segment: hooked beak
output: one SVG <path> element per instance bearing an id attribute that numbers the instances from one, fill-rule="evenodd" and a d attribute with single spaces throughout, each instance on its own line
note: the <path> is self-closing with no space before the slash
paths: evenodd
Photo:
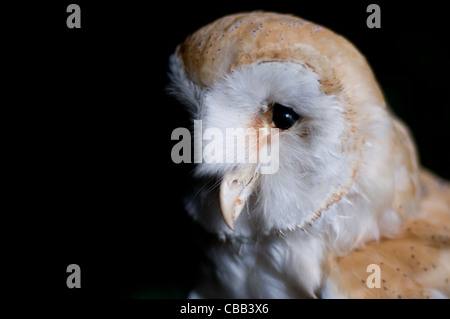
<path id="1" fill-rule="evenodd" d="M 234 231 L 234 224 L 241 212 L 247 199 L 251 194 L 260 176 L 260 171 L 258 165 L 250 165 L 245 167 L 245 169 L 236 168 L 231 172 L 224 175 L 220 188 L 220 209 L 225 222 L 230 229 Z"/>

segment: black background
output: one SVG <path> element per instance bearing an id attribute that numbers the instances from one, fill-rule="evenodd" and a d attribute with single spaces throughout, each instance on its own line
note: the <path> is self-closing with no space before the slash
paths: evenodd
<path id="1" fill-rule="evenodd" d="M 16 17 L 5 32 L 14 41 L 10 48 L 17 50 L 6 63 L 15 68 L 10 82 L 17 90 L 13 106 L 19 113 L 16 119 L 24 130 L 15 129 L 21 139 L 16 182 L 21 192 L 13 211 L 20 231 L 11 240 L 22 243 L 20 251 L 20 278 L 29 278 L 19 288 L 26 292 L 37 289 L 34 296 L 54 297 L 183 298 L 189 290 L 195 277 L 200 251 L 196 248 L 190 220 L 183 209 L 182 197 L 187 188 L 191 166 L 187 164 L 176 165 L 171 161 L 170 152 L 175 142 L 170 137 L 173 129 L 190 125 L 183 107 L 166 94 L 168 58 L 178 44 L 198 28 L 226 14 L 244 11 L 263 10 L 294 14 L 327 27 L 351 40 L 368 59 L 394 112 L 408 124 L 416 140 L 422 164 L 446 179 L 450 178 L 448 147 L 449 143 L 449 63 L 446 45 L 448 38 L 445 11 L 438 1 L 415 2 L 393 1 L 278 1 L 271 3 L 236 1 L 202 3 L 193 1 L 156 3 L 132 1 L 77 1 L 36 2 L 15 9 Z M 80 265 L 82 272 L 81 289 L 67 289 L 66 284 L 66 267 L 73 263 Z M 370 2 L 381 5 L 382 29 L 368 29 L 366 8 Z M 66 8 L 72 2 L 81 6 L 81 29 L 68 29 Z"/>

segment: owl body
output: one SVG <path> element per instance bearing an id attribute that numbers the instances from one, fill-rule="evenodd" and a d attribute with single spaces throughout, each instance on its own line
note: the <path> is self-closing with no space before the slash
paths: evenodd
<path id="1" fill-rule="evenodd" d="M 369 66 L 362 55 L 345 39 L 322 27 L 293 16 L 256 12 L 225 17 L 199 30 L 188 38 L 171 58 L 172 92 L 188 106 L 195 120 L 201 120 L 204 130 L 211 127 L 224 131 L 228 128 L 277 129 L 277 139 L 266 145 L 258 145 L 257 154 L 268 148 L 279 151 L 279 168 L 275 174 L 261 174 L 259 166 L 246 163 L 201 163 L 196 168 L 196 177 L 201 185 L 187 202 L 186 208 L 193 218 L 218 239 L 207 248 L 208 266 L 203 269 L 203 277 L 190 297 L 237 298 L 398 297 L 440 297 L 449 295 L 450 256 L 448 242 L 450 219 L 450 191 L 447 185 L 420 169 L 413 142 L 407 129 L 389 110 Z M 382 288 L 369 288 L 365 282 L 367 265 L 379 263 L 387 281 Z M 400 254 L 403 244 L 416 249 L 416 253 Z M 418 261 L 423 265 L 431 263 L 435 266 L 412 267 Z"/>

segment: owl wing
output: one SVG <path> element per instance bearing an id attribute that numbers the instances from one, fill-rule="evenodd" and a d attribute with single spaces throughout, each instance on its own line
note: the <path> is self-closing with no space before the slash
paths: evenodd
<path id="1" fill-rule="evenodd" d="M 331 262 L 331 273 L 325 285 L 332 291 L 331 296 L 342 296 L 353 298 L 449 298 L 450 296 L 450 185 L 426 171 L 422 171 L 419 176 L 422 193 L 420 202 L 424 215 L 413 219 L 407 220 L 399 236 L 394 239 L 383 239 L 378 242 L 369 243 L 362 249 L 356 250 L 343 257 L 335 257 Z M 368 281 L 372 273 L 367 271 L 367 267 L 372 264 L 379 265 L 380 287 L 369 288 Z"/>

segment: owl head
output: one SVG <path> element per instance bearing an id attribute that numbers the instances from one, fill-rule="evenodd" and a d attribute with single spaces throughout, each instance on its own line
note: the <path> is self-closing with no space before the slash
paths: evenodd
<path id="1" fill-rule="evenodd" d="M 265 128 L 272 138 L 254 147 L 247 147 L 240 152 L 254 153 L 277 152 L 277 172 L 262 174 L 259 163 L 202 162 L 196 166 L 196 175 L 217 182 L 205 183 L 201 191 L 196 192 L 188 206 L 192 214 L 209 230 L 231 236 L 238 235 L 281 233 L 312 227 L 318 219 L 329 225 L 336 225 L 337 215 L 344 220 L 342 211 L 376 220 L 389 210 L 383 206 L 392 206 L 392 193 L 393 173 L 385 174 L 393 160 L 389 144 L 394 133 L 394 125 L 374 76 L 364 57 L 344 38 L 323 27 L 293 16 L 273 13 L 256 12 L 226 16 L 202 28 L 187 38 L 170 58 L 171 91 L 189 108 L 194 120 L 201 121 L 203 133 L 210 127 L 222 130 L 238 128 L 255 132 Z M 385 218 L 386 228 L 398 223 L 396 218 Z M 378 183 L 380 174 L 387 176 Z M 346 209 L 337 209 L 346 205 Z"/>

